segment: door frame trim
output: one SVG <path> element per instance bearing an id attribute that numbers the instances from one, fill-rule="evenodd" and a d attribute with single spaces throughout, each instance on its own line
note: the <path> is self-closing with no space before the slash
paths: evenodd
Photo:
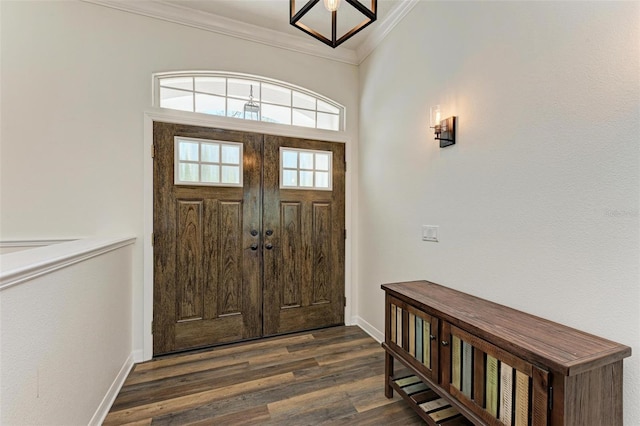
<path id="1" fill-rule="evenodd" d="M 153 338 L 152 331 L 153 309 L 153 247 L 151 242 L 153 229 L 153 160 L 151 155 L 153 142 L 153 121 L 180 124 L 209 127 L 290 137 L 313 139 L 344 143 L 346 162 L 353 164 L 352 138 L 344 131 L 329 131 L 317 129 L 310 129 L 252 121 L 167 110 L 159 108 L 144 110 L 143 125 L 143 216 L 144 231 L 143 240 L 143 267 L 142 358 L 135 362 L 151 360 L 153 356 Z M 354 272 L 352 267 L 353 239 L 352 214 L 353 187 L 352 173 L 353 167 L 348 167 L 345 176 L 345 225 L 348 237 L 345 241 L 345 294 L 347 301 L 345 308 L 345 325 L 351 325 L 355 296 L 352 277 Z M 133 330 L 139 329 L 133 323 Z M 134 294 L 133 301 L 137 300 Z M 134 316 L 134 321 L 139 317 Z"/>

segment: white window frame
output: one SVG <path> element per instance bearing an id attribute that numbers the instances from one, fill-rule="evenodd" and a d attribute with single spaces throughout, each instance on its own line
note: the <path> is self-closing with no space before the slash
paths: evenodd
<path id="1" fill-rule="evenodd" d="M 280 147 L 279 158 L 279 171 L 280 183 L 279 188 L 283 190 L 296 190 L 329 191 L 333 190 L 332 184 L 333 166 L 333 151 L 316 150 L 302 149 L 286 147 Z M 284 155 L 285 151 L 301 153 L 314 153 L 314 169 L 302 169 L 300 166 L 300 157 L 298 154 L 297 166 L 295 169 L 290 167 L 284 168 Z M 313 177 L 314 186 L 300 186 L 300 171 L 309 171 L 313 172 L 314 178 Z M 284 174 L 285 170 L 296 170 L 297 174 L 297 186 L 284 185 Z M 315 154 L 319 154 L 328 155 L 328 170 L 315 169 Z M 315 172 L 328 172 L 328 187 L 315 187 Z"/>
<path id="2" fill-rule="evenodd" d="M 255 75 L 214 71 L 183 71 L 180 72 L 153 73 L 153 106 L 161 108 L 161 83 L 163 79 L 180 77 L 185 78 L 211 77 L 224 78 L 228 89 L 228 79 L 235 79 L 250 80 L 260 86 L 254 90 L 258 94 L 262 95 L 262 84 L 274 85 L 291 91 L 291 101 L 289 105 L 266 102 L 259 97 L 253 100 L 260 106 L 260 113 L 258 121 L 266 125 L 281 125 L 304 129 L 313 129 L 340 132 L 345 130 L 345 107 L 331 99 L 299 86 L 284 82 Z M 194 83 L 193 90 L 171 88 L 171 90 L 183 91 L 185 94 L 190 93 L 193 98 L 193 104 L 190 112 L 180 108 L 175 110 L 193 114 L 221 117 L 237 120 L 244 120 L 244 118 L 227 116 L 229 100 L 242 101 L 246 100 L 230 96 L 225 90 L 225 115 L 209 114 L 195 111 L 195 100 L 196 94 L 210 95 L 206 93 L 198 92 Z M 262 115 L 263 105 L 273 106 L 279 108 L 290 108 L 290 124 L 264 121 Z M 294 111 L 312 113 L 314 118 L 314 126 L 293 125 Z M 315 98 L 315 109 L 298 106 L 294 106 L 293 100 L 295 92 Z M 336 117 L 338 121 L 338 129 L 331 129 L 324 127 L 318 127 L 318 120 L 319 114 L 328 114 Z M 325 112 L 318 102 L 323 102 L 336 109 L 338 113 Z M 245 119 L 250 122 L 256 120 Z M 174 110 L 170 108 L 162 109 Z"/>
<path id="3" fill-rule="evenodd" d="M 243 171 L 244 145 L 241 143 L 219 140 L 193 138 L 189 137 L 175 136 L 174 139 L 174 184 L 181 186 L 204 186 L 227 187 L 243 187 Z M 225 165 L 235 166 L 239 166 L 239 183 L 210 182 L 194 181 L 182 181 L 179 177 L 179 163 L 198 164 L 200 171 L 201 165 L 218 165 L 220 168 L 220 178 L 222 175 L 221 167 Z M 239 164 L 231 164 L 223 163 L 220 155 L 219 162 L 215 163 L 202 161 L 201 155 L 201 147 L 202 143 L 213 144 L 219 144 L 221 152 L 223 146 L 235 146 L 239 147 Z M 199 149 L 199 156 L 198 161 L 187 160 L 179 160 L 179 143 L 182 141 L 193 142 L 198 143 Z M 202 178 L 199 170 L 199 178 Z"/>

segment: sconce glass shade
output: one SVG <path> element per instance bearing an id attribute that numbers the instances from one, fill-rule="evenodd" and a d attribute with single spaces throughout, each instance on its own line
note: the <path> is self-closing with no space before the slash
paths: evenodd
<path id="1" fill-rule="evenodd" d="M 324 0 L 324 5 L 326 9 L 330 12 L 334 12 L 334 11 L 338 10 L 338 9 L 340 5 L 340 0 Z"/>
<path id="2" fill-rule="evenodd" d="M 440 105 L 436 105 L 431 107 L 430 114 L 430 127 L 432 128 L 436 128 L 436 126 L 440 126 L 441 122 L 441 116 Z"/>

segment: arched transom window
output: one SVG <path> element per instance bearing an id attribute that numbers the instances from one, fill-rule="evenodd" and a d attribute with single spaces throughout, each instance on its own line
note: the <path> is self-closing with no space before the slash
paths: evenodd
<path id="1" fill-rule="evenodd" d="M 303 88 L 279 81 L 251 75 L 216 72 L 182 72 L 154 74 L 154 105 L 163 108 L 273 123 L 337 131 L 343 130 L 344 114 L 344 107 L 327 98 Z"/>

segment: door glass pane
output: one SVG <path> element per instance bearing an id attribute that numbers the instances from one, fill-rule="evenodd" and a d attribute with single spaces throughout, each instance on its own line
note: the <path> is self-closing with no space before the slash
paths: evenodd
<path id="1" fill-rule="evenodd" d="M 216 165 L 212 165 L 203 164 L 201 167 L 201 182 L 217 183 L 221 182 L 220 181 L 220 166 Z"/>
<path id="2" fill-rule="evenodd" d="M 291 151 L 287 150 L 283 152 L 283 167 L 288 168 L 297 168 L 298 166 L 297 162 L 298 154 L 296 151 Z"/>
<path id="3" fill-rule="evenodd" d="M 332 151 L 320 151 L 282 147 L 280 150 L 280 168 L 281 188 L 291 188 L 325 190 L 332 190 Z"/>
<path id="4" fill-rule="evenodd" d="M 325 171 L 329 170 L 329 155 L 325 154 L 317 153 L 315 155 L 316 164 L 315 162 L 315 169 L 318 170 L 325 170 Z"/>
<path id="5" fill-rule="evenodd" d="M 229 186 L 242 186 L 243 155 L 241 143 L 181 137 L 175 137 L 174 183 L 178 185 L 182 184 L 193 185 Z"/>
<path id="6" fill-rule="evenodd" d="M 297 174 L 297 170 L 284 170 L 283 173 L 283 179 L 282 184 L 283 186 L 296 187 L 298 186 Z"/>
<path id="7" fill-rule="evenodd" d="M 198 164 L 190 163 L 179 163 L 179 177 L 181 181 L 190 182 L 199 182 Z"/>
<path id="8" fill-rule="evenodd" d="M 262 93 L 261 101 L 286 106 L 291 106 L 291 90 L 280 86 L 264 83 L 262 86 Z"/>
<path id="9" fill-rule="evenodd" d="M 315 176 L 316 178 L 315 182 L 315 186 L 321 188 L 328 188 L 329 186 L 329 174 L 326 172 L 315 172 Z"/>
<path id="10" fill-rule="evenodd" d="M 186 161 L 198 161 L 199 159 L 198 151 L 199 145 L 198 143 L 184 142 L 180 142 L 179 147 L 179 159 Z"/>
<path id="11" fill-rule="evenodd" d="M 223 183 L 238 184 L 240 181 L 239 166 L 222 166 L 221 181 Z"/>
<path id="12" fill-rule="evenodd" d="M 203 94 L 196 94 L 196 108 L 196 112 L 204 113 L 212 115 L 225 116 L 225 97 L 207 95 Z"/>
<path id="13" fill-rule="evenodd" d="M 203 92 L 218 95 L 225 96 L 226 92 L 226 79 L 221 77 L 195 77 L 195 90 L 199 92 Z"/>
<path id="14" fill-rule="evenodd" d="M 202 162 L 220 163 L 220 159 L 219 152 L 220 148 L 219 144 L 202 143 L 201 147 L 202 153 Z"/>
<path id="15" fill-rule="evenodd" d="M 237 146 L 222 145 L 222 163 L 231 164 L 239 164 L 240 152 L 240 148 Z"/>
<path id="16" fill-rule="evenodd" d="M 314 167 L 313 162 L 314 154 L 311 152 L 300 152 L 300 169 L 314 170 L 313 169 Z"/>
<path id="17" fill-rule="evenodd" d="M 312 187 L 314 186 L 313 181 L 313 172 L 311 171 L 300 171 L 300 186 L 305 187 Z"/>

